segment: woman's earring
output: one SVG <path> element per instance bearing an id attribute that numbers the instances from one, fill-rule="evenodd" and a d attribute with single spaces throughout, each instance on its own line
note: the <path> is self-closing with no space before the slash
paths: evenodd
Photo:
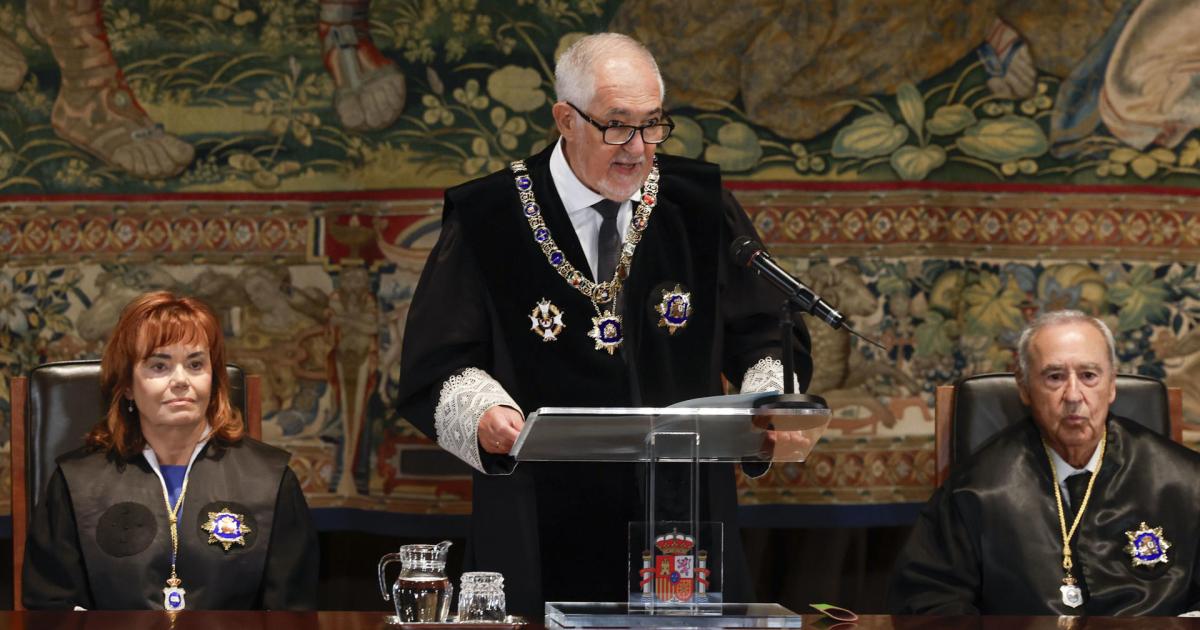
<path id="1" fill-rule="evenodd" d="M 131 399 L 127 399 L 128 407 L 128 412 L 132 415 L 135 411 L 135 405 L 133 400 Z"/>

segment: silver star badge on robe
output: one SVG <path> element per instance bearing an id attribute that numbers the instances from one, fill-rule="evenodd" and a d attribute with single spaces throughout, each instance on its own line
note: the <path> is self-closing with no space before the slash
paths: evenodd
<path id="1" fill-rule="evenodd" d="M 1165 539 L 1162 527 L 1150 527 L 1143 520 L 1136 529 L 1125 532 L 1129 542 L 1123 549 L 1130 554 L 1132 567 L 1145 566 L 1149 567 L 1159 563 L 1168 563 L 1167 551 L 1173 545 Z"/>
<path id="2" fill-rule="evenodd" d="M 531 331 L 545 342 L 555 341 L 565 327 L 563 319 L 564 313 L 547 299 L 541 299 L 530 313 Z"/>

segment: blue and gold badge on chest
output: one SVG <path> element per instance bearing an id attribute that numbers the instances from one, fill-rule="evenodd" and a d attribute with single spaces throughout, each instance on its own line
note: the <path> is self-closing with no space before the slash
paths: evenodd
<path id="1" fill-rule="evenodd" d="M 588 336 L 595 340 L 595 350 L 605 350 L 612 356 L 623 340 L 624 335 L 621 317 L 607 310 L 592 319 L 593 325 L 592 329 L 588 332 Z"/>
<path id="2" fill-rule="evenodd" d="M 1162 527 L 1149 527 L 1145 521 L 1141 521 L 1139 527 L 1125 532 L 1128 542 L 1124 549 L 1131 557 L 1132 567 L 1151 567 L 1159 563 L 1165 564 L 1169 561 L 1167 551 L 1172 545 L 1164 536 Z"/>
<path id="3" fill-rule="evenodd" d="M 671 290 L 663 289 L 661 301 L 655 306 L 655 310 L 659 315 L 658 326 L 667 328 L 669 334 L 673 335 L 676 331 L 685 327 L 693 311 L 691 293 L 686 290 L 677 282 Z"/>
<path id="4" fill-rule="evenodd" d="M 253 530 L 246 524 L 244 515 L 233 513 L 228 506 L 216 512 L 208 512 L 208 519 L 200 528 L 209 533 L 208 544 L 221 544 L 226 552 L 234 543 L 244 547 L 246 543 L 245 536 Z"/>

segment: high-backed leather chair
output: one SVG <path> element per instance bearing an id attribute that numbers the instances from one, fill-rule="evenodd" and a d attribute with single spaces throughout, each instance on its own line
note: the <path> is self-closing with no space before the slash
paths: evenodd
<path id="1" fill-rule="evenodd" d="M 38 504 L 55 469 L 57 457 L 83 445 L 85 436 L 100 418 L 107 406 L 101 395 L 100 360 L 50 362 L 34 368 L 28 377 L 13 378 L 10 389 L 11 419 L 13 571 L 14 608 L 21 609 L 22 571 L 26 533 L 34 507 Z M 248 436 L 261 438 L 261 382 L 258 376 L 245 375 L 239 366 L 228 365 L 232 404 L 242 412 Z"/>
<path id="2" fill-rule="evenodd" d="M 936 391 L 935 410 L 935 440 L 936 484 L 940 486 L 947 476 L 953 463 L 968 458 L 990 437 L 1004 428 L 1029 416 L 1031 411 L 1021 402 L 1014 373 L 990 373 L 963 378 L 954 385 L 939 386 Z M 1169 388 L 1160 380 L 1146 376 L 1118 374 L 1116 378 L 1117 395 L 1110 409 L 1111 413 L 1134 420 L 1176 441 L 1182 441 L 1182 394 L 1178 388 Z"/>

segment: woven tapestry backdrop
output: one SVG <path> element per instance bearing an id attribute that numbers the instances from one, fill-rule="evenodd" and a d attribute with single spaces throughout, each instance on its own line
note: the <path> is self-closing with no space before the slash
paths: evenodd
<path id="1" fill-rule="evenodd" d="M 817 371 L 811 390 L 832 402 L 835 428 L 806 465 L 778 466 L 765 478 L 741 482 L 743 504 L 888 503 L 924 500 L 932 489 L 932 391 L 966 374 L 1012 368 L 1015 335 L 1026 320 L 1047 309 L 1073 307 L 1100 315 L 1118 332 L 1120 370 L 1155 375 L 1184 388 L 1188 429 L 1200 429 L 1200 278 L 1198 92 L 1200 3 L 1166 1 L 983 2 L 556 0 L 320 0 L 34 0 L 0 5 L 0 372 L 13 377 L 45 361 L 98 356 L 121 307 L 136 293 L 161 287 L 203 297 L 222 315 L 233 361 L 264 377 L 264 437 L 295 454 L 293 464 L 314 507 L 350 507 L 408 513 L 462 514 L 469 511 L 470 478 L 393 410 L 407 305 L 426 255 L 438 235 L 441 189 L 497 169 L 552 142 L 553 63 L 559 53 L 585 33 L 611 29 L 633 34 L 653 49 L 663 70 L 675 133 L 662 150 L 716 162 L 780 260 L 849 316 L 856 328 L 886 341 L 886 354 L 811 322 Z M 0 380 L 1 437 L 7 449 L 8 378 Z"/>

